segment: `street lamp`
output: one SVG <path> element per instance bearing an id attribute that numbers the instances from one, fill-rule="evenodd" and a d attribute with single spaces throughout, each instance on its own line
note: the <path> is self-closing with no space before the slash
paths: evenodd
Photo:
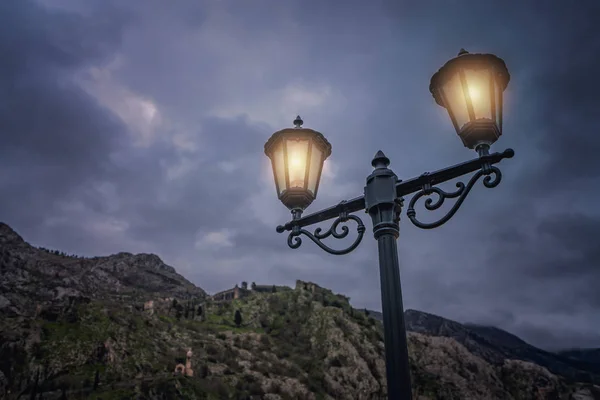
<path id="1" fill-rule="evenodd" d="M 331 153 L 331 146 L 321 133 L 302 127 L 303 122 L 298 115 L 294 123 L 295 127 L 275 132 L 265 145 L 265 153 L 271 159 L 278 197 L 292 211 L 292 220 L 276 228 L 279 233 L 289 231 L 288 246 L 295 249 L 303 243 L 300 235 L 305 235 L 329 254 L 347 254 L 356 248 L 362 240 L 365 230 L 362 220 L 353 213 L 364 209 L 372 219 L 374 236 L 378 243 L 388 394 L 388 398 L 394 400 L 410 400 L 412 396 L 408 352 L 400 280 L 397 246 L 401 210 L 404 203 L 404 196 L 414 194 L 407 209 L 407 217 L 418 228 L 429 229 L 441 226 L 455 214 L 478 179 L 484 176 L 483 185 L 489 188 L 497 187 L 501 180 L 501 172 L 494 164 L 515 155 L 512 149 L 490 154 L 488 149 L 502 134 L 502 94 L 511 78 L 502 59 L 490 54 L 470 54 L 462 48 L 457 57 L 447 62 L 431 79 L 430 90 L 436 102 L 447 110 L 456 131 L 465 146 L 478 152 L 478 158 L 403 181 L 389 168 L 390 160 L 379 150 L 372 161 L 374 171 L 367 177 L 363 195 L 303 217 L 302 213 L 316 198 L 323 162 Z M 435 222 L 425 223 L 417 219 L 415 205 L 418 199 L 436 194 L 435 200 L 429 197 L 424 202 L 425 209 L 432 211 L 440 208 L 446 199 L 457 199 L 447 213 Z M 337 250 L 325 245 L 322 240 L 331 236 L 338 239 L 345 238 L 350 230 L 343 224 L 350 220 L 357 223 L 357 238 L 348 248 Z M 457 182 L 455 191 L 448 192 L 434 186 L 476 171 L 467 183 Z M 312 234 L 303 227 L 336 218 L 326 232 L 317 227 Z"/>
<path id="2" fill-rule="evenodd" d="M 331 145 L 321 133 L 311 129 L 302 128 L 303 120 L 298 116 L 293 122 L 296 128 L 287 128 L 274 133 L 265 145 L 265 152 L 271 160 L 274 173 L 276 189 L 280 201 L 293 212 L 301 212 L 313 202 L 317 194 L 322 168 L 325 160 L 331 153 Z"/>

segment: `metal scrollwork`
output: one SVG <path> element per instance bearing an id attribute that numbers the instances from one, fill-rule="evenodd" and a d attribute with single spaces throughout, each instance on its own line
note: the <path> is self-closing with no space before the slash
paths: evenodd
<path id="1" fill-rule="evenodd" d="M 323 232 L 321 228 L 316 228 L 313 234 L 299 227 L 294 227 L 288 237 L 288 244 L 290 248 L 295 249 L 299 247 L 302 243 L 302 238 L 298 237 L 302 234 L 305 235 L 315 243 L 322 249 L 330 254 L 339 255 L 347 254 L 354 250 L 361 242 L 366 229 L 361 219 L 354 215 L 349 215 L 345 212 L 342 212 L 338 218 L 334 221 L 332 225 L 327 231 Z M 332 249 L 320 241 L 331 236 L 337 239 L 344 239 L 349 233 L 349 228 L 345 225 L 341 226 L 341 231 L 338 231 L 338 228 L 341 223 L 345 223 L 349 220 L 354 220 L 357 224 L 357 228 L 358 236 L 354 242 L 348 248 L 340 250 Z"/>
<path id="2" fill-rule="evenodd" d="M 464 201 L 469 192 L 480 177 L 484 176 L 483 183 L 486 188 L 494 188 L 500 183 L 502 176 L 501 172 L 496 166 L 484 165 L 484 167 L 475 174 L 471 178 L 466 185 L 462 182 L 456 183 L 457 190 L 451 192 L 447 192 L 437 187 L 432 187 L 430 183 L 425 183 L 421 191 L 417 192 L 410 201 L 407 211 L 407 216 L 415 226 L 424 229 L 430 229 L 438 227 L 442 225 L 452 218 L 452 217 L 458 210 Z M 456 202 L 448 212 L 443 217 L 436 221 L 431 223 L 423 223 L 416 218 L 416 212 L 414 208 L 417 201 L 424 196 L 428 196 L 434 193 L 437 195 L 437 199 L 427 198 L 424 203 L 425 208 L 430 211 L 439 209 L 447 198 L 451 199 L 458 198 Z M 424 178 L 428 175 L 424 173 Z"/>

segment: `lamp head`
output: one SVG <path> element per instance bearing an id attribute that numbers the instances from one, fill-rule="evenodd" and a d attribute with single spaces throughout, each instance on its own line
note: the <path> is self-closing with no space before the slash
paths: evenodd
<path id="1" fill-rule="evenodd" d="M 507 86 L 510 79 L 510 75 L 504 61 L 500 58 L 492 54 L 472 54 L 461 48 L 458 56 L 448 61 L 431 79 L 430 90 L 437 104 L 447 109 L 448 113 L 457 133 L 466 147 L 474 149 L 483 144 L 490 146 L 502 135 L 503 93 Z"/>
<path id="2" fill-rule="evenodd" d="M 303 121 L 298 115 L 293 122 L 295 128 L 286 128 L 274 133 L 265 145 L 265 153 L 271 160 L 277 194 L 281 202 L 291 210 L 305 210 L 316 198 L 324 161 L 331 155 L 331 145 L 321 133 L 314 130 L 302 127 Z"/>

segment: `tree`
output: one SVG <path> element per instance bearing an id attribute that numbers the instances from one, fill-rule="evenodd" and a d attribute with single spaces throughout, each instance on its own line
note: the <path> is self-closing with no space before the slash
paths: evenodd
<path id="1" fill-rule="evenodd" d="M 30 400 L 35 400 L 35 398 L 38 392 L 38 388 L 39 378 L 40 372 L 38 367 L 36 374 L 35 379 L 33 386 L 30 392 Z"/>
<path id="2" fill-rule="evenodd" d="M 96 369 L 94 380 L 93 389 L 96 391 L 99 385 L 99 371 L 100 370 Z"/>
<path id="3" fill-rule="evenodd" d="M 200 368 L 200 377 L 202 378 L 206 378 L 210 373 L 210 372 L 207 365 L 205 364 L 203 364 Z"/>
<path id="4" fill-rule="evenodd" d="M 239 328 L 242 322 L 242 318 L 241 314 L 239 310 L 236 310 L 234 318 L 235 325 Z"/>
<path id="5" fill-rule="evenodd" d="M 175 307 L 176 311 L 176 312 L 175 316 L 177 320 L 179 320 L 183 317 L 184 313 L 184 309 L 183 305 L 180 304 L 182 303 L 177 303 Z"/>
<path id="6" fill-rule="evenodd" d="M 272 287 L 272 293 L 276 293 L 276 288 L 274 284 Z"/>
<path id="7" fill-rule="evenodd" d="M 198 306 L 197 311 L 197 316 L 202 316 L 203 311 L 202 306 Z"/>

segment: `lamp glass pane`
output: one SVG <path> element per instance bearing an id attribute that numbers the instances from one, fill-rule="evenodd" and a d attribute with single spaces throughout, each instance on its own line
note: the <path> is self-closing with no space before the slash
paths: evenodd
<path id="1" fill-rule="evenodd" d="M 496 100 L 495 98 L 496 108 L 496 123 L 499 128 L 501 127 L 502 110 L 503 106 L 503 98 L 502 87 L 501 89 L 500 84 L 497 83 L 493 86 L 495 86 L 495 92 Z"/>
<path id="2" fill-rule="evenodd" d="M 479 69 L 475 70 L 465 70 L 465 79 L 468 87 L 467 94 L 470 96 L 476 120 L 483 119 L 492 120 L 492 96 L 496 94 L 490 93 L 490 85 L 491 75 L 489 69 Z"/>
<path id="3" fill-rule="evenodd" d="M 283 142 L 281 141 L 276 145 L 272 154 L 273 160 L 274 170 L 274 174 L 278 189 L 278 195 L 282 195 L 282 192 L 286 190 L 285 171 L 284 155 L 283 150 Z"/>
<path id="4" fill-rule="evenodd" d="M 287 153 L 287 166 L 289 177 L 289 188 L 305 188 L 305 181 L 307 162 L 309 141 L 307 140 L 286 139 Z"/>
<path id="5" fill-rule="evenodd" d="M 459 74 L 457 72 L 443 87 L 443 91 L 447 108 L 449 113 L 454 116 L 459 129 L 461 129 L 465 124 L 469 122 L 469 115 L 462 85 Z"/>
<path id="6" fill-rule="evenodd" d="M 318 183 L 317 179 L 319 178 L 321 169 L 323 164 L 322 155 L 323 157 L 323 152 L 313 142 L 311 153 L 310 168 L 309 172 L 308 185 L 307 189 L 316 197 L 316 188 Z"/>

